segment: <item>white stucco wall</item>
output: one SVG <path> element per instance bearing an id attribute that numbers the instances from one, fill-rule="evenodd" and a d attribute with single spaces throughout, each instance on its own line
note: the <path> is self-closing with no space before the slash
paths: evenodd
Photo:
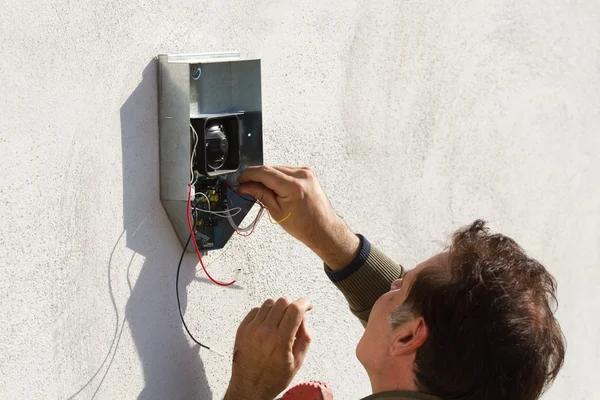
<path id="1" fill-rule="evenodd" d="M 546 399 L 600 399 L 597 381 L 600 356 L 600 265 L 600 34 L 600 3 L 591 1 L 316 1 L 66 1 L 0 1 L 0 206 L 2 211 L 0 297 L 0 399 L 114 399 L 221 398 L 228 382 L 231 360 L 193 347 L 179 322 L 174 291 L 175 270 L 181 247 L 159 202 L 155 55 L 165 53 L 240 50 L 245 56 L 262 58 L 265 161 L 269 163 L 314 166 L 337 211 L 356 229 L 398 261 L 409 267 L 436 252 L 453 228 L 483 216 L 493 228 L 513 236 L 554 273 L 559 283 L 559 317 L 569 343 L 565 367 Z M 225 251 L 207 257 L 214 275 L 227 280 L 240 265 L 245 271 L 242 289 L 222 289 L 207 282 L 192 255 L 185 257 L 182 274 L 187 318 L 194 334 L 229 354 L 238 322 L 248 310 L 270 296 L 307 297 L 315 304 L 308 321 L 315 341 L 297 380 L 319 379 L 331 383 L 338 399 L 356 399 L 370 391 L 367 378 L 353 354 L 362 329 L 323 273 L 317 257 L 265 220 L 251 238 L 234 237 Z"/>

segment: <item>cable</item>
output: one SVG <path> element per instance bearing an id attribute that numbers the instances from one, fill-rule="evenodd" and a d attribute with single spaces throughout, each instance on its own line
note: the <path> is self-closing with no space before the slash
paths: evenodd
<path id="1" fill-rule="evenodd" d="M 195 158 L 196 150 L 198 144 L 199 138 L 197 133 L 195 129 L 191 123 L 190 124 L 195 141 L 193 150 L 191 155 L 190 166 L 191 177 L 190 184 L 194 183 L 195 179 L 193 178 L 195 178 L 193 170 L 193 163 Z"/>
<path id="2" fill-rule="evenodd" d="M 208 197 L 205 193 L 200 192 L 196 192 L 195 195 L 200 195 L 205 196 L 203 197 L 207 200 L 208 208 L 209 213 L 210 211 L 210 201 Z"/>
<path id="3" fill-rule="evenodd" d="M 201 343 L 193 336 L 188 327 L 185 321 L 181 307 L 179 292 L 179 279 L 181 266 L 185 253 L 185 251 L 192 237 L 191 233 L 187 240 L 185 245 L 183 246 L 183 250 L 178 264 L 176 276 L 176 294 L 179 313 L 182 323 L 186 331 L 192 340 L 201 347 L 211 350 L 211 348 Z"/>
<path id="4" fill-rule="evenodd" d="M 235 208 L 223 210 L 221 211 L 209 211 L 197 208 L 192 208 L 197 211 L 211 214 L 222 218 L 226 218 L 229 216 L 233 217 L 237 215 L 243 210 L 239 207 L 235 207 Z"/>
<path id="5" fill-rule="evenodd" d="M 203 269 L 208 278 L 214 283 L 220 286 L 229 286 L 236 282 L 234 280 L 228 283 L 223 283 L 216 280 L 210 275 L 206 268 L 204 264 L 198 247 L 190 217 L 191 211 L 191 195 L 193 187 L 190 183 L 189 188 L 187 206 L 187 220 L 189 229 L 198 258 Z"/>
<path id="6" fill-rule="evenodd" d="M 242 199 L 249 202 L 256 203 L 258 202 L 261 208 L 257 215 L 255 219 L 251 224 L 244 228 L 240 228 L 233 220 L 233 219 L 228 216 L 228 219 L 230 224 L 236 232 L 242 236 L 249 236 L 253 231 L 264 212 L 265 206 L 257 200 L 251 200 L 244 197 L 238 194 L 235 190 L 235 185 L 228 185 L 232 192 Z M 250 233 L 244 235 L 241 234 L 249 231 Z M 229 200 L 233 203 L 230 197 Z"/>
<path id="7" fill-rule="evenodd" d="M 288 219 L 291 215 L 291 212 L 285 217 L 282 219 L 278 221 L 275 221 L 273 220 L 269 210 L 268 209 L 262 202 L 257 199 L 254 200 L 262 207 L 267 210 L 269 219 L 272 224 L 279 224 L 283 222 Z"/>
<path id="8" fill-rule="evenodd" d="M 208 213 L 219 216 L 219 217 L 226 218 L 226 214 L 230 214 L 232 217 L 238 214 L 243 210 L 239 207 L 237 207 L 229 209 L 218 211 L 211 211 L 210 208 L 210 200 L 206 194 L 202 192 L 195 192 L 195 196 L 201 195 L 205 198 L 207 202 L 207 206 L 208 210 L 204 210 L 197 208 L 193 208 L 197 211 Z M 230 213 L 235 212 L 235 215 Z"/>
<path id="9" fill-rule="evenodd" d="M 244 233 L 253 230 L 257 223 L 260 218 L 261 218 L 264 211 L 264 207 L 261 207 L 261 209 L 258 213 L 253 223 L 252 223 L 246 227 L 242 228 L 236 225 L 232 218 L 228 215 L 227 217 L 231 226 L 233 227 L 236 232 L 241 233 L 239 232 Z"/>
<path id="10" fill-rule="evenodd" d="M 277 225 L 283 222 L 288 219 L 291 215 L 291 212 L 285 217 L 279 221 L 273 221 L 272 217 L 269 211 L 269 218 L 271 223 Z M 268 209 L 267 210 L 268 212 Z"/>
<path id="11" fill-rule="evenodd" d="M 251 235 L 253 232 L 258 222 L 265 210 L 266 209 L 262 208 L 261 209 L 257 215 L 254 222 L 252 226 L 252 230 L 248 233 L 247 234 L 241 233 L 240 232 L 236 230 L 236 232 L 238 235 L 246 237 Z"/>
<path id="12" fill-rule="evenodd" d="M 195 185 L 199 179 L 201 175 L 201 174 L 196 171 L 195 174 L 195 176 L 192 182 L 192 185 Z"/>
<path id="13" fill-rule="evenodd" d="M 259 221 L 256 219 L 254 219 L 254 225 L 252 228 L 252 230 L 246 235 L 241 234 L 241 233 L 236 230 L 235 233 L 236 233 L 241 236 L 250 236 L 254 230 L 254 228 L 255 226 L 256 228 L 256 223 Z M 250 202 L 254 203 L 254 200 L 249 200 L 243 197 L 238 194 L 239 198 L 240 196 L 242 200 L 250 201 Z M 227 196 L 228 200 L 229 199 L 230 206 L 233 207 L 233 199 L 232 201 L 231 197 Z M 231 185 L 230 186 L 231 188 Z M 257 216 L 258 218 L 258 215 Z"/>
<path id="14" fill-rule="evenodd" d="M 219 216 L 223 218 L 226 218 L 227 213 L 231 215 L 232 217 L 238 214 L 243 210 L 239 207 L 237 207 L 229 209 L 218 211 L 211 211 L 210 208 L 210 200 L 208 196 L 204 193 L 202 192 L 195 192 L 195 196 L 201 195 L 205 198 L 207 202 L 208 210 L 204 210 L 197 208 L 195 209 L 198 211 L 208 213 Z M 235 214 L 231 214 L 231 213 L 235 211 Z"/>

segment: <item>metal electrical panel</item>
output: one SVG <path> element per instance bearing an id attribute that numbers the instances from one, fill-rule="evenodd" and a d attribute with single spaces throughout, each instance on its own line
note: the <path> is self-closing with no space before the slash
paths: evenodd
<path id="1" fill-rule="evenodd" d="M 158 89 L 160 168 L 160 199 L 183 246 L 191 233 L 187 222 L 189 184 L 193 179 L 196 192 L 202 193 L 194 209 L 218 211 L 222 209 L 240 207 L 241 211 L 232 218 L 238 226 L 254 204 L 242 199 L 232 191 L 232 185 L 237 185 L 237 177 L 249 165 L 263 165 L 261 84 L 261 65 L 259 59 L 241 60 L 238 52 L 223 53 L 166 55 L 158 55 Z M 228 220 L 203 212 L 194 223 L 196 241 L 200 250 L 205 251 L 223 248 L 235 231 Z M 190 244 L 186 251 L 194 251 L 194 247 Z"/>

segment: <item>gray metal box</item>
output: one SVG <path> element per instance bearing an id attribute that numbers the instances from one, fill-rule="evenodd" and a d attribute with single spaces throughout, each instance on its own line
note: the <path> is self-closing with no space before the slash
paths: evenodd
<path id="1" fill-rule="evenodd" d="M 241 60 L 237 52 L 226 53 L 163 55 L 158 55 L 158 89 L 160 168 L 160 197 L 167 214 L 183 246 L 189 235 L 189 229 L 187 223 L 187 209 L 188 185 L 190 181 L 190 159 L 193 145 L 190 136 L 190 123 L 194 121 L 234 114 L 239 120 L 239 140 L 240 152 L 238 169 L 225 171 L 227 181 L 236 185 L 237 176 L 249 165 L 263 165 L 261 84 L 261 67 L 260 60 Z M 220 226 L 217 239 L 212 249 L 222 248 L 234 231 L 228 224 Z M 235 220 L 238 225 L 253 205 L 247 202 L 241 202 L 235 205 L 242 208 L 242 212 L 236 216 Z M 193 251 L 193 246 L 188 246 L 188 251 Z"/>

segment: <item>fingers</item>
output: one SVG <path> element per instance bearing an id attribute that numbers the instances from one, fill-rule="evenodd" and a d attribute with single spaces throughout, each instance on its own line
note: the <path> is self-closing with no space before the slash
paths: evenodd
<path id="1" fill-rule="evenodd" d="M 283 197 L 287 197 L 293 189 L 295 184 L 293 178 L 274 168 L 267 166 L 250 166 L 239 176 L 238 181 L 241 184 L 251 182 L 256 182 L 261 183 L 265 186 Z"/>
<path id="2" fill-rule="evenodd" d="M 255 308 L 251 310 L 240 325 L 246 325 L 251 322 L 258 325 L 263 325 L 270 328 L 275 329 L 279 328 L 280 333 L 291 341 L 300 334 L 308 332 L 298 332 L 306 312 L 312 309 L 312 305 L 308 300 L 301 298 L 292 303 L 287 298 L 280 298 L 276 301 L 269 297 L 259 308 Z"/>
<path id="3" fill-rule="evenodd" d="M 300 298 L 289 305 L 286 309 L 279 326 L 279 331 L 282 338 L 287 340 L 292 344 L 304 317 L 304 315 L 307 311 L 312 309 L 312 305 L 307 299 Z"/>
<path id="4" fill-rule="evenodd" d="M 268 315 L 275 302 L 272 298 L 268 298 L 263 304 L 258 311 L 252 322 L 256 324 L 261 324 L 265 319 Z"/>
<path id="5" fill-rule="evenodd" d="M 293 345 L 292 352 L 297 363 L 301 365 L 307 352 L 310 345 L 312 339 L 306 325 L 306 320 L 307 319 L 303 318 L 298 330 L 296 334 L 296 338 Z"/>
<path id="6" fill-rule="evenodd" d="M 307 179 L 314 175 L 313 171 L 307 167 L 300 167 L 278 166 L 273 166 L 273 168 L 285 174 L 298 179 Z"/>
<path id="7" fill-rule="evenodd" d="M 265 205 L 270 210 L 279 211 L 280 209 L 279 203 L 277 202 L 275 193 L 270 189 L 261 183 L 251 182 L 248 183 L 240 184 L 236 192 L 241 195 L 250 195 Z"/>
<path id="8" fill-rule="evenodd" d="M 236 340 L 235 338 L 236 343 L 238 342 L 239 338 L 242 333 L 246 328 L 254 319 L 258 313 L 260 308 L 256 307 L 250 311 L 242 321 L 239 326 L 236 335 Z"/>
<path id="9" fill-rule="evenodd" d="M 255 318 L 258 313 L 259 309 L 257 306 L 250 311 L 242 321 L 239 327 L 244 326 L 251 322 Z"/>
<path id="10" fill-rule="evenodd" d="M 276 329 L 279 325 L 287 308 L 290 304 L 289 300 L 284 298 L 280 298 L 274 304 L 264 322 L 269 328 Z"/>

